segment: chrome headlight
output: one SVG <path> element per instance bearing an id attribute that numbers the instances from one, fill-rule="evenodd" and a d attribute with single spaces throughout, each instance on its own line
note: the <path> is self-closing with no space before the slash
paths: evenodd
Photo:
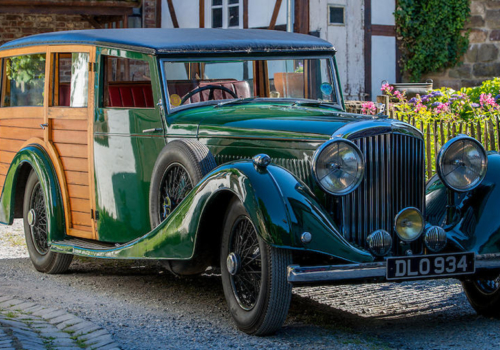
<path id="1" fill-rule="evenodd" d="M 487 155 L 482 145 L 476 139 L 463 135 L 459 135 L 446 143 L 439 152 L 437 159 L 437 172 L 439 177 L 443 182 L 447 186 L 453 190 L 461 192 L 470 191 L 479 185 L 485 177 L 487 168 Z"/>
<path id="2" fill-rule="evenodd" d="M 351 141 L 341 138 L 337 138 L 327 142 L 320 147 L 315 154 L 313 161 L 313 174 L 316 180 L 323 190 L 333 195 L 345 195 L 355 190 L 363 180 L 365 163 L 363 155 L 357 145 Z"/>

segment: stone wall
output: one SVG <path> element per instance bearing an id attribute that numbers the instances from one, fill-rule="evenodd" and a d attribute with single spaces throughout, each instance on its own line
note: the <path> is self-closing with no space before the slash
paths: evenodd
<path id="1" fill-rule="evenodd" d="M 482 81 L 500 76 L 500 0 L 478 0 L 476 1 L 471 1 L 471 17 L 467 27 L 470 31 L 469 42 L 470 40 L 469 48 L 462 60 L 462 64 L 454 68 L 439 73 L 427 75 L 423 80 L 430 78 L 434 80 L 434 87 L 450 87 L 456 89 L 480 85 Z"/>
<path id="2" fill-rule="evenodd" d="M 93 28 L 88 22 L 83 20 L 81 16 L 77 15 L 36 14 L 28 14 L 18 13 L 16 14 L 0 14 L 0 45 L 8 41 L 30 35 L 48 32 L 67 30 L 89 29 Z"/>

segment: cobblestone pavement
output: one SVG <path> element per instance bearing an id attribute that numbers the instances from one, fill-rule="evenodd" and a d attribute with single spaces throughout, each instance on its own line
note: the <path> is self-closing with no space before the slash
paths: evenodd
<path id="1" fill-rule="evenodd" d="M 425 349 L 473 348 L 500 349 L 500 321 L 478 316 L 468 303 L 460 285 L 456 280 L 436 280 L 421 282 L 392 283 L 319 287 L 295 288 L 289 316 L 282 330 L 273 336 L 262 338 L 248 336 L 236 330 L 228 312 L 218 275 L 213 275 L 189 278 L 178 278 L 166 272 L 157 265 L 141 261 L 127 262 L 84 259 L 75 259 L 68 274 L 54 276 L 41 274 L 35 271 L 28 260 L 19 224 L 8 231 L 11 235 L 3 235 L 0 227 L 0 294 L 11 295 L 41 305 L 61 308 L 107 330 L 123 349 L 191 348 L 198 349 L 210 348 L 223 349 L 229 348 L 330 349 L 372 349 L 376 348 Z M 4 334 L 0 334 L 0 348 L 9 346 L 10 334 L 2 328 Z M 0 310 L 0 325 L 8 312 L 15 312 L 15 305 L 8 310 Z M 13 248 L 2 251 L 7 245 Z"/>
<path id="2" fill-rule="evenodd" d="M 17 350 L 21 349 L 40 350 L 101 349 L 99 350 L 119 349 L 118 345 L 107 331 L 96 325 L 59 309 L 44 307 L 34 303 L 21 300 L 8 296 L 0 296 L 0 350 Z"/>

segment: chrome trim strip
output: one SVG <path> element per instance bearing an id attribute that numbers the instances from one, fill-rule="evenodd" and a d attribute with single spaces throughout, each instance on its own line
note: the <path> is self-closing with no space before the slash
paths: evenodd
<path id="1" fill-rule="evenodd" d="M 351 139 L 368 137 L 388 133 L 397 133 L 417 138 L 423 141 L 423 135 L 420 130 L 407 123 L 391 119 L 376 119 L 374 120 L 358 121 L 350 123 L 338 129 L 332 136 L 332 138 L 338 137 L 342 138 Z"/>
<path id="2" fill-rule="evenodd" d="M 309 266 L 289 265 L 287 271 L 287 278 L 289 283 L 294 284 L 332 283 L 348 283 L 356 280 L 377 279 L 385 281 L 386 273 L 386 262 L 376 262 L 374 263 L 340 265 L 320 266 Z M 492 269 L 500 269 L 500 253 L 496 254 L 492 254 L 476 255 L 475 264 L 476 271 Z"/>

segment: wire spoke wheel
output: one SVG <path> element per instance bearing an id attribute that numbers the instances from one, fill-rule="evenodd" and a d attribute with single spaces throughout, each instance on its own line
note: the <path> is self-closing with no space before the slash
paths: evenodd
<path id="1" fill-rule="evenodd" d="M 46 255 L 49 250 L 48 244 L 47 221 L 47 216 L 44 197 L 41 185 L 37 183 L 32 191 L 30 201 L 30 207 L 28 215 L 28 218 L 31 234 L 35 248 L 40 255 Z"/>
<path id="2" fill-rule="evenodd" d="M 233 269 L 233 273 L 230 278 L 234 294 L 240 306 L 245 310 L 250 310 L 254 307 L 259 295 L 261 287 L 262 271 L 262 258 L 256 231 L 249 219 L 245 215 L 236 221 L 233 227 L 230 248 L 231 253 L 235 258 L 237 266 Z"/>
<path id="3" fill-rule="evenodd" d="M 171 213 L 182 201 L 193 188 L 192 182 L 188 172 L 180 163 L 173 163 L 166 170 L 160 183 L 159 204 L 160 202 L 159 219 L 160 222 L 164 221 Z"/>

